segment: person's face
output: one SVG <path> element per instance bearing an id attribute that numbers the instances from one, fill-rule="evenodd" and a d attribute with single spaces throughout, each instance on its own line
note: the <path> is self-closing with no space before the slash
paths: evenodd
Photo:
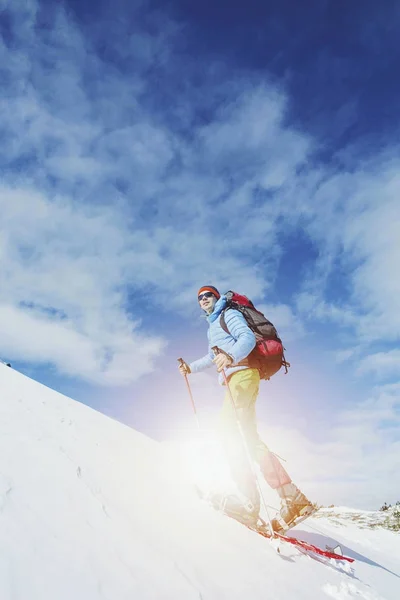
<path id="1" fill-rule="evenodd" d="M 217 298 L 210 292 L 206 291 L 199 295 L 198 299 L 200 307 L 201 308 L 208 314 L 212 314 Z"/>

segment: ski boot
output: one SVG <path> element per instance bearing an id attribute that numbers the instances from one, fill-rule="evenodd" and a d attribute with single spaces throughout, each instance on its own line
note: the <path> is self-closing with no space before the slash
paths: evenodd
<path id="1" fill-rule="evenodd" d="M 297 487 L 292 482 L 277 489 L 278 492 L 281 498 L 281 506 L 280 511 L 272 521 L 272 528 L 278 533 L 282 533 L 295 526 L 305 519 L 312 515 L 316 511 L 315 507 Z"/>
<path id="2" fill-rule="evenodd" d="M 215 509 L 219 510 L 229 516 L 244 524 L 251 528 L 256 528 L 259 523 L 259 513 L 260 507 L 254 504 L 249 500 L 242 500 L 234 494 L 228 494 L 228 495 L 220 493 L 219 494 L 213 493 L 208 499 Z"/>

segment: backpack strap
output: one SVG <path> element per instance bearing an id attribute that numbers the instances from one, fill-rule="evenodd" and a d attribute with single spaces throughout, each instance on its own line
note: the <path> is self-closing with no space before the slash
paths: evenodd
<path id="1" fill-rule="evenodd" d="M 229 307 L 223 310 L 220 316 L 220 324 L 222 328 L 228 335 L 232 335 L 226 323 L 224 315 L 225 310 L 229 310 Z M 235 368 L 237 366 L 242 366 L 249 367 L 250 365 L 248 356 L 241 361 L 237 363 L 234 364 Z"/>
<path id="2" fill-rule="evenodd" d="M 219 322 L 222 328 L 227 334 L 232 336 L 233 337 L 234 337 L 231 332 L 230 332 L 225 320 L 225 315 L 224 317 L 225 312 L 231 308 L 233 308 L 228 306 L 221 312 L 220 316 L 220 320 Z"/>
<path id="3" fill-rule="evenodd" d="M 220 317 L 220 324 L 222 328 L 227 334 L 231 335 L 231 334 L 225 320 L 224 314 L 226 309 L 222 311 Z"/>

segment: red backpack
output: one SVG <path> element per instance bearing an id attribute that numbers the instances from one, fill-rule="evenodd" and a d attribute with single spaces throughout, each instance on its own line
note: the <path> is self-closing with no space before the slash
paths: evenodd
<path id="1" fill-rule="evenodd" d="M 233 309 L 240 311 L 245 318 L 248 326 L 254 332 L 256 339 L 256 346 L 250 354 L 248 358 L 249 366 L 259 370 L 261 379 L 268 379 L 277 372 L 283 365 L 286 374 L 290 365 L 285 359 L 284 352 L 284 347 L 275 327 L 260 311 L 255 308 L 253 304 L 246 296 L 240 295 L 232 291 L 228 291 L 225 295 L 227 299 L 227 304 L 220 317 L 220 325 L 226 333 L 230 334 L 229 330 L 226 324 L 224 314 L 226 310 Z"/>

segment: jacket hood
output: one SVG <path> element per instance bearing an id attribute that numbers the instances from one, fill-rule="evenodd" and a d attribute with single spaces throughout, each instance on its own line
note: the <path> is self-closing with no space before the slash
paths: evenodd
<path id="1" fill-rule="evenodd" d="M 226 295 L 221 295 L 221 296 L 217 301 L 214 307 L 214 308 L 213 312 L 209 315 L 207 317 L 208 322 L 214 322 L 219 316 L 226 306 L 227 304 L 227 299 Z"/>

